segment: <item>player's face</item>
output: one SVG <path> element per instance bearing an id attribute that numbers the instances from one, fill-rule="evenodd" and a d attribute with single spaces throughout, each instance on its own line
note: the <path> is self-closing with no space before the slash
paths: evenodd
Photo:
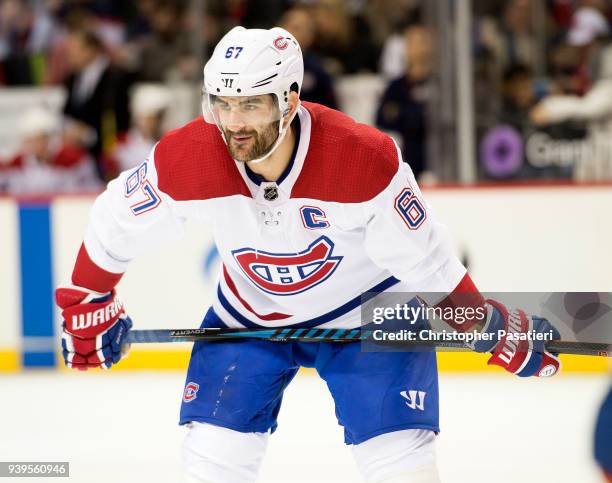
<path id="1" fill-rule="evenodd" d="M 226 140 L 232 158 L 238 161 L 247 162 L 264 156 L 277 139 L 279 131 L 279 110 L 272 95 L 262 95 L 247 97 L 216 97 L 214 104 L 214 110 Z"/>

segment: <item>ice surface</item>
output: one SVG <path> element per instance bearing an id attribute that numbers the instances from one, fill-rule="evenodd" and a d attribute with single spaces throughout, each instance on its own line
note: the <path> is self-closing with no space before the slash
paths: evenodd
<path id="1" fill-rule="evenodd" d="M 0 461 L 71 461 L 71 483 L 180 482 L 180 447 L 184 430 L 176 425 L 184 376 L 179 372 L 133 373 L 112 372 L 106 373 L 76 373 L 40 372 L 0 376 Z M 593 483 L 601 481 L 591 458 L 592 428 L 596 410 L 610 382 L 608 376 L 564 375 L 547 380 L 526 380 L 504 375 L 442 375 L 441 380 L 441 416 L 442 432 L 438 439 L 439 466 L 443 482 L 471 483 L 536 482 L 548 481 Z M 314 482 L 361 482 L 353 464 L 351 452 L 343 445 L 342 432 L 335 419 L 332 400 L 324 383 L 311 373 L 297 376 L 287 391 L 279 419 L 279 429 L 272 438 L 259 480 L 263 483 Z"/>

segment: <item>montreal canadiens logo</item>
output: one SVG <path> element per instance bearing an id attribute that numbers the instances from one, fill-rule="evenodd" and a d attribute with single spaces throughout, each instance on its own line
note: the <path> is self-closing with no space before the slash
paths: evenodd
<path id="1" fill-rule="evenodd" d="M 199 390 L 199 386 L 198 384 L 193 382 L 189 382 L 185 387 L 183 398 L 183 401 L 187 403 L 192 401 L 192 400 L 196 399 L 198 390 Z"/>
<path id="2" fill-rule="evenodd" d="M 288 46 L 288 42 L 283 36 L 276 38 L 273 42 L 274 45 L 277 49 L 282 50 L 286 49 Z"/>
<path id="3" fill-rule="evenodd" d="M 277 254 L 259 251 L 252 248 L 239 249 L 232 252 L 234 258 L 247 277 L 258 287 L 265 292 L 277 295 L 294 295 L 308 290 L 321 283 L 332 275 L 342 260 L 343 256 L 333 256 L 334 243 L 328 238 L 323 236 L 316 240 L 305 250 L 299 253 L 287 254 Z"/>

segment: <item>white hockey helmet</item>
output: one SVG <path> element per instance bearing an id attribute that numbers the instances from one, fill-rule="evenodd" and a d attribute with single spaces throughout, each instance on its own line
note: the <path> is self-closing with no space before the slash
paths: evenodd
<path id="1" fill-rule="evenodd" d="M 204 118 L 207 122 L 217 125 L 227 143 L 214 102 L 218 96 L 236 97 L 257 96 L 271 93 L 274 97 L 277 105 L 277 113 L 270 121 L 280 121 L 278 137 L 265 154 L 252 162 L 260 162 L 272 153 L 280 144 L 288 129 L 291 119 L 286 123 L 281 122 L 289 113 L 288 101 L 290 92 L 294 91 L 299 93 L 302 86 L 304 71 L 302 53 L 299 44 L 289 32 L 279 27 L 275 27 L 269 30 L 235 27 L 221 39 L 204 68 L 203 100 L 202 105 Z"/>

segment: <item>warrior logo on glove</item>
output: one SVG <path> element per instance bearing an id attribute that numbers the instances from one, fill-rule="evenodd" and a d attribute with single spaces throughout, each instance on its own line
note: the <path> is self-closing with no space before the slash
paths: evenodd
<path id="1" fill-rule="evenodd" d="M 551 353 L 545 350 L 545 341 L 538 337 L 517 337 L 518 334 L 550 334 L 550 339 L 559 339 L 560 335 L 558 330 L 546 319 L 534 316 L 528 316 L 524 311 L 519 309 L 509 310 L 502 304 L 496 301 L 488 300 L 490 315 L 485 331 L 492 333 L 499 331 L 505 335 L 499 340 L 493 348 L 487 348 L 486 352 L 492 350 L 492 355 L 487 364 L 497 365 L 512 373 L 523 377 L 528 376 L 549 377 L 554 375 L 560 369 L 560 362 L 556 354 Z"/>
<path id="2" fill-rule="evenodd" d="M 123 305 L 118 299 L 114 298 L 108 305 L 93 312 L 81 313 L 72 315 L 71 325 L 74 331 L 82 330 L 104 324 L 116 318 L 119 314 L 123 312 Z"/>
<path id="3" fill-rule="evenodd" d="M 96 367 L 107 369 L 127 355 L 129 348 L 124 342 L 128 332 L 132 325 L 131 319 L 125 315 L 123 305 L 116 296 L 114 291 L 102 294 L 79 287 L 61 287 L 56 290 L 56 300 L 62 311 L 63 323 L 62 346 L 66 367 L 86 370 L 91 367 Z"/>

